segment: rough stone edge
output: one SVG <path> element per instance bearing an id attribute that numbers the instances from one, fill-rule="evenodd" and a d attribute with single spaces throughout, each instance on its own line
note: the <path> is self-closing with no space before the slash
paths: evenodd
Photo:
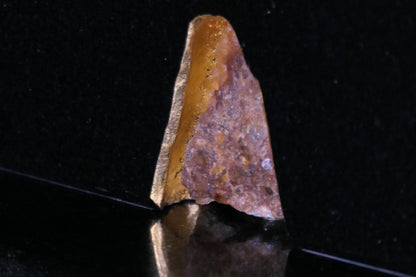
<path id="1" fill-rule="evenodd" d="M 189 24 L 185 48 L 182 58 L 179 72 L 175 82 L 173 99 L 169 119 L 168 124 L 165 130 L 163 141 L 157 162 L 153 180 L 151 193 L 150 197 L 159 207 L 163 206 L 163 200 L 164 190 L 169 162 L 170 152 L 172 146 L 175 140 L 181 116 L 184 98 L 184 93 L 190 69 L 190 52 L 191 50 L 190 43 L 194 30 L 194 20 Z M 190 198 L 188 193 L 184 199 Z"/>

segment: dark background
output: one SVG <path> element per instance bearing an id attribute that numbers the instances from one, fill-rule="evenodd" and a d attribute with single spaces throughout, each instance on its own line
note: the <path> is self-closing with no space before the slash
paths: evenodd
<path id="1" fill-rule="evenodd" d="M 182 54 L 188 23 L 197 15 L 207 13 L 222 15 L 228 19 L 235 29 L 252 72 L 260 80 L 269 123 L 281 197 L 291 239 L 297 246 L 409 273 L 415 273 L 416 245 L 415 183 L 416 127 L 416 83 L 415 52 L 416 16 L 408 1 L 308 1 L 198 1 L 77 1 L 69 3 L 49 1 L 0 1 L 0 167 L 152 207 L 148 197 L 154 170 L 170 108 L 174 83 Z M 3 180 L 3 188 L 12 184 Z"/>

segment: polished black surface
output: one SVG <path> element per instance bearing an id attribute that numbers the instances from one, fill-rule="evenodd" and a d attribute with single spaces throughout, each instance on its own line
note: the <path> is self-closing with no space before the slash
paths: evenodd
<path id="1" fill-rule="evenodd" d="M 366 276 L 370 277 L 383 276 L 396 276 L 409 277 L 412 275 L 407 275 L 402 273 L 390 271 L 383 268 L 372 267 L 365 264 L 357 265 L 350 261 L 346 262 L 342 262 L 332 259 L 324 258 L 318 255 L 314 255 L 294 248 L 289 254 L 286 267 L 287 269 L 284 276 L 288 277 L 297 276 L 337 276 L 341 277 L 354 276 Z"/>
<path id="2" fill-rule="evenodd" d="M 158 214 L 104 199 L 38 182 L 29 179 L 1 173 L 0 178 L 1 183 L 0 190 L 0 276 L 152 276 L 156 276 L 153 254 L 149 237 L 149 229 L 153 221 L 158 218 Z"/>
<path id="3" fill-rule="evenodd" d="M 0 32 L 0 167 L 21 172 L 68 185 L 148 206 L 150 186 L 159 149 L 169 112 L 173 86 L 183 49 L 188 21 L 202 13 L 220 14 L 230 20 L 238 35 L 247 61 L 262 87 L 272 140 L 281 195 L 289 233 L 294 245 L 337 256 L 416 275 L 416 249 L 415 172 L 416 110 L 415 40 L 416 16 L 408 1 L 359 1 L 355 2 L 325 1 L 254 1 L 250 2 L 196 1 L 182 3 L 166 1 L 128 1 L 114 2 L 104 1 L 76 1 L 69 4 L 46 1 L 2 1 Z M 32 199 L 25 189 L 15 196 Z M 66 221 L 57 213 L 53 220 Z M 20 222 L 10 221 L 10 228 Z M 85 219 L 91 213 L 85 209 Z"/>
<path id="4" fill-rule="evenodd" d="M 381 272 L 379 268 L 369 270 L 362 266 L 356 266 L 309 254 L 298 249 L 293 249 L 287 235 L 284 222 L 269 222 L 240 213 L 229 207 L 221 205 L 198 206 L 191 203 L 176 205 L 163 212 L 152 212 L 128 205 L 57 187 L 13 175 L 0 173 L 0 223 L 0 276 L 213 276 L 296 276 L 390 276 Z M 198 209 L 198 216 L 188 214 Z M 158 230 L 162 236 L 162 241 L 157 238 Z"/>

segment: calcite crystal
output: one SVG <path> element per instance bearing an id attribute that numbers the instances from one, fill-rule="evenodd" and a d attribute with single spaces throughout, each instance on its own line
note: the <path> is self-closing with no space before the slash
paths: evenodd
<path id="1" fill-rule="evenodd" d="M 267 121 L 264 108 L 262 94 L 258 81 L 254 78 L 245 62 L 241 47 L 234 31 L 227 20 L 218 16 L 204 15 L 196 18 L 190 24 L 180 70 L 175 85 L 173 102 L 169 121 L 165 134 L 154 177 L 151 196 L 152 200 L 161 207 L 187 199 L 193 199 L 199 204 L 206 204 L 215 201 L 233 206 L 237 210 L 256 216 L 272 219 L 282 219 L 283 217 L 271 149 Z"/>

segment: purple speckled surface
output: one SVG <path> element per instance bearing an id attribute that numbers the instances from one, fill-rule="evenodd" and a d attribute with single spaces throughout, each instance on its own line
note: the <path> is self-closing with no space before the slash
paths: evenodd
<path id="1" fill-rule="evenodd" d="M 217 90 L 212 91 L 206 112 L 200 118 L 194 135 L 190 140 L 186 149 L 184 169 L 182 176 L 182 182 L 187 188 L 191 197 L 199 203 L 204 204 L 214 201 L 231 205 L 238 210 L 252 215 L 274 219 L 283 217 L 277 183 L 274 168 L 267 121 L 264 109 L 262 95 L 259 83 L 251 73 L 244 59 L 241 48 L 237 49 L 231 49 L 227 62 L 227 68 L 228 76 L 224 84 Z"/>

